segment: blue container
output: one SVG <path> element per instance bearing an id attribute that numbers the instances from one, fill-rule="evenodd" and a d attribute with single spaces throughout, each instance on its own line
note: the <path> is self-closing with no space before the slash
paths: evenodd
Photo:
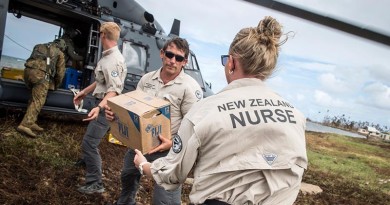
<path id="1" fill-rule="evenodd" d="M 80 89 L 81 79 L 82 75 L 82 71 L 80 71 L 74 68 L 70 67 L 69 66 L 66 70 L 65 75 L 63 80 L 63 84 L 62 88 L 67 89 Z"/>

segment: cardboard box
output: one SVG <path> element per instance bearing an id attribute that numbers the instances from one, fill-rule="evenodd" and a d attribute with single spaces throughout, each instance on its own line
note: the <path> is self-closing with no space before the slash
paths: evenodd
<path id="1" fill-rule="evenodd" d="M 111 130 L 110 131 L 116 139 L 120 141 L 127 146 L 133 149 L 137 149 L 144 153 L 146 153 L 156 146 L 160 144 L 160 141 L 158 137 L 160 134 L 167 138 L 171 137 L 170 106 L 169 102 L 162 99 L 151 96 L 141 91 L 135 91 L 125 93 L 108 99 L 108 105 L 116 115 L 116 119 L 110 123 Z"/>

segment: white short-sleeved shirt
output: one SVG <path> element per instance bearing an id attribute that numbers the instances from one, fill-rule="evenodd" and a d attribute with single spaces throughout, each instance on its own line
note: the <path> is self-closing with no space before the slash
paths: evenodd
<path id="1" fill-rule="evenodd" d="M 203 94 L 202 90 L 199 85 L 192 77 L 187 74 L 182 70 L 178 76 L 173 80 L 166 84 L 165 85 L 160 77 L 160 73 L 162 68 L 158 69 L 158 70 L 145 74 L 140 80 L 137 86 L 137 89 L 141 90 L 153 96 L 169 101 L 171 105 L 171 131 L 172 135 L 177 133 L 178 129 L 183 118 L 195 102 L 196 102 L 203 98 Z"/>
<path id="2" fill-rule="evenodd" d="M 209 97 L 195 104 L 183 119 L 177 135 L 173 139 L 173 144 L 172 148 L 167 156 L 154 161 L 150 167 L 155 181 L 166 189 L 170 190 L 174 189 L 184 182 L 190 170 L 194 167 L 194 182 L 190 196 L 191 203 L 202 203 L 207 199 L 218 199 L 233 204 L 242 204 L 249 202 L 256 204 L 263 199 L 257 198 L 263 196 L 265 192 L 269 191 L 271 185 L 273 190 L 283 189 L 282 183 L 265 180 L 262 170 L 285 170 L 297 166 L 307 168 L 307 161 L 305 135 L 306 120 L 303 114 L 283 98 L 271 90 L 259 79 L 247 78 L 233 81 L 219 93 Z"/>
<path id="3" fill-rule="evenodd" d="M 115 92 L 120 95 L 124 87 L 124 81 L 126 77 L 127 73 L 127 69 L 124 58 L 117 46 L 111 48 L 106 50 L 102 52 L 102 57 L 99 61 L 95 69 L 95 81 L 97 82 L 96 87 L 92 95 L 102 100 L 107 92 Z"/>

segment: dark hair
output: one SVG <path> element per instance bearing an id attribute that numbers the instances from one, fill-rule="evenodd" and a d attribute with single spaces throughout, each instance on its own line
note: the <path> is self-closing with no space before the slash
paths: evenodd
<path id="1" fill-rule="evenodd" d="M 188 42 L 184 39 L 179 37 L 174 37 L 166 42 L 163 48 L 164 52 L 168 47 L 169 45 L 174 44 L 178 49 L 183 51 L 185 55 L 184 57 L 187 59 L 189 54 L 189 46 Z"/>

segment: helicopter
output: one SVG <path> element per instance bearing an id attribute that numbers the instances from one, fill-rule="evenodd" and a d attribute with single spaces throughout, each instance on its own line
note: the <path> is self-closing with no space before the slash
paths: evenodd
<path id="1" fill-rule="evenodd" d="M 73 41 L 78 54 L 83 57 L 82 64 L 71 64 L 72 68 L 77 66 L 77 88 L 82 89 L 94 82 L 94 69 L 102 54 L 102 47 L 99 36 L 100 25 L 104 22 L 116 22 L 121 28 L 118 46 L 126 60 L 127 72 L 123 93 L 135 90 L 139 81 L 144 74 L 159 69 L 161 65 L 161 60 L 159 56 L 159 52 L 167 40 L 180 35 L 180 20 L 174 19 L 170 32 L 168 35 L 158 22 L 154 20 L 153 14 L 148 12 L 134 0 L 125 0 L 121 1 L 111 0 L 2 0 L 0 4 L 0 57 L 2 53 L 6 27 L 7 13 L 12 13 L 16 18 L 27 17 L 59 27 L 58 35 L 51 40 L 64 36 L 64 30 L 70 28 L 79 31 L 79 35 Z M 0 106 L 26 108 L 30 93 L 22 80 L 0 76 Z M 54 91 L 49 91 L 44 106 L 42 110 L 74 114 L 86 114 L 77 109 L 73 104 L 74 86 L 70 88 L 65 85 Z M 193 77 L 203 90 L 204 97 L 212 95 L 211 84 L 204 80 L 198 63 L 195 54 L 190 50 L 188 61 L 183 71 Z M 97 100 L 91 94 L 84 98 L 83 106 L 85 112 L 91 109 Z M 0 58 L 0 62 L 4 59 Z"/>

